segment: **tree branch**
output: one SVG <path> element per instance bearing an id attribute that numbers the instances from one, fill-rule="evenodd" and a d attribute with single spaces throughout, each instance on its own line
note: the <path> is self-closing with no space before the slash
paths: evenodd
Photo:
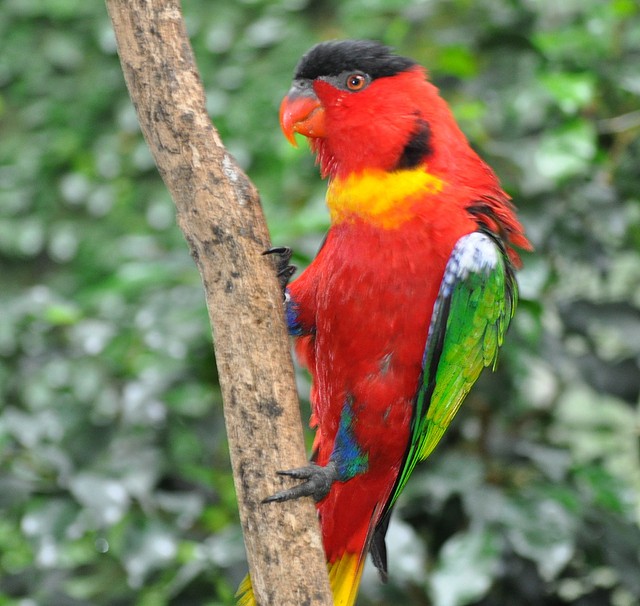
<path id="1" fill-rule="evenodd" d="M 303 465 L 306 461 L 294 376 L 282 311 L 282 298 L 270 259 L 260 255 L 270 244 L 256 189 L 228 154 L 206 113 L 204 94 L 182 16 L 179 0 L 106 0 L 116 35 L 118 49 L 127 85 L 143 131 L 159 170 L 176 204 L 178 221 L 202 277 L 213 333 L 232 463 L 251 576 L 258 605 L 297 606 L 301 604 L 328 605 L 332 604 L 315 508 L 309 498 L 274 506 L 262 506 L 260 500 L 282 488 L 275 470 Z"/>

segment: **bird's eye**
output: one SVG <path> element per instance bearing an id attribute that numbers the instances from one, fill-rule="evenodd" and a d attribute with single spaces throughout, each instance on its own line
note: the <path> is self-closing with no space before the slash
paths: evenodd
<path id="1" fill-rule="evenodd" d="M 346 86 L 349 90 L 354 91 L 358 91 L 364 88 L 367 83 L 367 79 L 364 75 L 359 73 L 355 73 L 348 76 L 346 80 Z"/>

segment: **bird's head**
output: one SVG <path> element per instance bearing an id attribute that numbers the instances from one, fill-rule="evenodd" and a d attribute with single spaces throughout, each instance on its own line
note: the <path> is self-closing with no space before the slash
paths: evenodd
<path id="1" fill-rule="evenodd" d="M 425 70 L 412 59 L 395 55 L 390 48 L 373 41 L 342 40 L 320 43 L 305 54 L 296 66 L 292 88 L 281 103 L 280 120 L 284 135 L 295 145 L 295 132 L 306 136 L 321 168 L 322 174 L 343 184 L 351 177 L 368 172 L 376 176 L 367 185 L 400 183 L 400 190 L 386 191 L 384 196 L 371 196 L 371 187 L 364 188 L 365 206 L 374 199 L 384 207 L 387 202 L 396 203 L 395 194 L 406 200 L 414 190 L 443 196 L 451 204 L 460 203 L 480 226 L 500 235 L 508 245 L 531 248 L 515 215 L 514 210 L 494 173 L 471 148 L 446 103 L 439 95 L 437 88 L 427 80 Z M 346 192 L 350 213 L 360 202 L 362 189 L 354 190 L 353 186 Z M 380 174 L 401 172 L 403 178 L 384 181 Z M 510 258 L 518 265 L 518 255 L 509 247 Z M 354 182 L 361 189 L 365 180 L 357 178 Z"/>
<path id="2" fill-rule="evenodd" d="M 394 54 L 390 48 L 374 41 L 341 40 L 320 43 L 305 54 L 296 66 L 292 88 L 281 103 L 280 120 L 284 134 L 295 145 L 294 132 L 309 137 L 311 148 L 317 155 L 323 176 L 342 177 L 369 169 L 391 171 L 403 168 L 411 168 L 428 161 L 430 172 L 437 171 L 439 165 L 450 171 L 454 157 L 459 163 L 469 150 L 466 140 L 457 127 L 446 104 L 440 97 L 436 88 L 427 79 L 424 69 L 413 60 Z"/>

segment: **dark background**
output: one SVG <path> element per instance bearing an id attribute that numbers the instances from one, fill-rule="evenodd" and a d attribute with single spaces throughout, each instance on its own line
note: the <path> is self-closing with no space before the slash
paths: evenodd
<path id="1" fill-rule="evenodd" d="M 400 502 L 389 535 L 391 582 L 384 587 L 370 570 L 364 578 L 359 605 L 634 605 L 640 603 L 640 465 L 639 461 L 640 311 L 640 9 L 636 0 L 511 1 L 507 0 L 283 0 L 184 0 L 185 13 L 208 96 L 208 108 L 227 145 L 260 189 L 275 244 L 293 245 L 300 267 L 312 257 L 328 224 L 321 183 L 309 151 L 290 147 L 278 129 L 277 110 L 299 56 L 316 41 L 337 37 L 378 38 L 425 64 L 475 147 L 493 165 L 518 206 L 536 253 L 524 255 L 520 306 L 494 375 L 487 373 L 473 391 L 441 447 L 417 470 Z M 174 210 L 142 138 L 124 84 L 104 5 L 88 0 L 2 0 L 0 16 L 0 606 L 77 605 L 228 605 L 245 568 L 209 329 L 199 277 L 174 220 Z"/>

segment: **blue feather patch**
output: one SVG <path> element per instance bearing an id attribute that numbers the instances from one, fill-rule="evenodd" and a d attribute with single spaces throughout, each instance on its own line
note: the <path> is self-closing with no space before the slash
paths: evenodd
<path id="1" fill-rule="evenodd" d="M 301 336 L 304 332 L 298 318 L 298 305 L 290 294 L 289 289 L 287 289 L 285 293 L 285 317 L 289 335 L 294 336 Z"/>
<path id="2" fill-rule="evenodd" d="M 368 468 L 368 454 L 363 451 L 357 442 L 353 429 L 354 415 L 351 403 L 348 399 L 344 405 L 341 414 L 339 427 L 337 432 L 331 459 L 336 464 L 340 481 L 346 481 L 354 477 L 359 474 L 366 472 Z"/>

